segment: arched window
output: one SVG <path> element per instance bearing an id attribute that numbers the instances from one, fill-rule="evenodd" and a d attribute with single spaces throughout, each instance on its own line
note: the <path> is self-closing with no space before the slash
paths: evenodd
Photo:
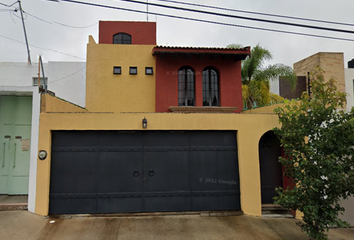
<path id="1" fill-rule="evenodd" d="M 195 106 L 195 75 L 193 70 L 189 67 L 183 67 L 179 69 L 178 74 L 178 105 L 181 106 Z"/>
<path id="2" fill-rule="evenodd" d="M 131 35 L 124 33 L 118 33 L 113 36 L 113 44 L 131 44 Z"/>
<path id="3" fill-rule="evenodd" d="M 219 87 L 218 74 L 216 70 L 210 67 L 208 67 L 203 70 L 202 76 L 203 94 L 203 106 L 220 106 L 219 97 Z"/>

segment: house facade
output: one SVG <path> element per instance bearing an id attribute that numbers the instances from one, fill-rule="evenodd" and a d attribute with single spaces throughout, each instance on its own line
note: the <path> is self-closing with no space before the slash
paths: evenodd
<path id="1" fill-rule="evenodd" d="M 279 124 L 277 116 L 269 109 L 241 113 L 242 107 L 241 78 L 241 60 L 250 54 L 250 48 L 232 49 L 221 48 L 156 46 L 156 22 L 110 22 L 100 21 L 99 26 L 99 39 L 98 44 L 90 35 L 87 50 L 85 109 L 47 94 L 42 94 L 39 134 L 35 213 L 42 215 L 60 214 L 182 211 L 240 210 L 247 214 L 261 217 L 262 203 L 266 203 L 274 191 L 274 183 L 277 187 L 282 181 L 281 168 L 274 172 L 268 163 L 278 164 L 279 144 L 265 144 L 274 142 L 274 135 L 270 131 Z"/>

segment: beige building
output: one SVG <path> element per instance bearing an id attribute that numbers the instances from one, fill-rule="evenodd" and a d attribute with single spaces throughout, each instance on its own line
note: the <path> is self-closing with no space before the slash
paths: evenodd
<path id="1" fill-rule="evenodd" d="M 344 54 L 340 52 L 319 52 L 295 63 L 294 63 L 293 67 L 295 72 L 298 77 L 302 77 L 308 84 L 308 73 L 314 70 L 318 66 L 325 71 L 324 75 L 325 79 L 334 78 L 337 82 L 338 90 L 343 92 L 347 92 L 347 105 L 346 107 L 349 111 L 353 106 L 353 95 L 354 91 L 353 87 L 354 77 L 354 68 L 349 68 L 349 63 L 347 69 L 344 68 Z M 342 201 L 342 206 L 346 209 L 344 215 L 340 218 L 346 221 L 353 225 L 354 225 L 354 198 L 353 197 Z M 307 85 L 302 84 L 301 86 L 302 88 L 306 87 L 303 91 L 307 91 Z"/>

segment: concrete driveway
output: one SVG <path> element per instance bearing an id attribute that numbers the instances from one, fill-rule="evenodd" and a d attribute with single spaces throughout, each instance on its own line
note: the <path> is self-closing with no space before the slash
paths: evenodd
<path id="1" fill-rule="evenodd" d="M 232 216 L 216 217 L 196 215 L 149 216 L 119 217 L 75 216 L 71 218 L 62 219 L 47 218 L 24 211 L 4 211 L 0 213 L 0 239 L 13 240 L 33 239 L 40 240 L 57 240 L 82 239 L 89 240 L 93 239 L 116 240 L 137 240 L 141 239 L 148 240 L 152 239 L 157 240 L 186 240 L 191 239 L 195 240 L 202 239 L 233 240 L 237 239 L 246 240 L 250 239 L 295 240 L 303 240 L 308 239 L 295 224 L 297 220 L 286 218 L 260 218 L 243 215 L 239 216 Z M 349 229 L 333 229 L 330 233 L 330 239 L 354 239 L 354 228 Z"/>

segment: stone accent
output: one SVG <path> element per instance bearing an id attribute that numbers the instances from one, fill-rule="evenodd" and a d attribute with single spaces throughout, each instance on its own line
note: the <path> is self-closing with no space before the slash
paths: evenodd
<path id="1" fill-rule="evenodd" d="M 337 82 L 338 91 L 345 92 L 345 86 L 344 63 L 344 58 L 343 53 L 337 52 L 320 52 L 295 63 L 293 64 L 295 74 L 298 76 L 307 76 L 307 73 L 312 71 L 318 66 L 322 68 L 325 72 L 324 75 L 325 79 L 330 79 L 332 76 Z"/>

